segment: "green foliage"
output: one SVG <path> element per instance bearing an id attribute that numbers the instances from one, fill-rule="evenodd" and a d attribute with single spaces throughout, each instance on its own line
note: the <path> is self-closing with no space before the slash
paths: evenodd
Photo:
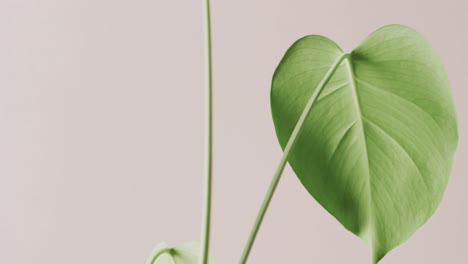
<path id="1" fill-rule="evenodd" d="M 166 243 L 162 242 L 155 247 L 152 252 L 147 259 L 146 264 L 198 264 L 200 251 L 200 243 L 196 242 L 188 242 L 176 247 L 167 247 Z"/>
<path id="2" fill-rule="evenodd" d="M 314 93 L 318 94 L 298 136 L 296 145 L 291 151 L 288 161 L 307 191 L 347 229 L 367 242 L 372 249 L 375 264 L 388 252 L 406 240 L 433 215 L 443 196 L 449 177 L 458 139 L 455 110 L 446 71 L 431 45 L 416 30 L 400 25 L 390 25 L 377 30 L 349 54 L 345 54 L 333 41 L 321 36 L 307 36 L 294 43 L 285 54 L 273 77 L 271 93 L 271 108 L 276 131 L 280 144 L 284 149 L 309 99 Z M 343 60 L 327 83 L 321 88 L 319 84 L 332 65 L 341 59 Z"/>

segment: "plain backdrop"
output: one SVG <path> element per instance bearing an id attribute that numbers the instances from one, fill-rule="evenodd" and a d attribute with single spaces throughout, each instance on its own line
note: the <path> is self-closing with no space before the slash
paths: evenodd
<path id="1" fill-rule="evenodd" d="M 85 264 L 89 263 L 130 264 L 143 263 L 152 247 L 162 239 L 171 245 L 199 238 L 200 231 L 202 196 L 204 107 L 203 20 L 202 1 L 125 0 L 0 0 L 0 263 L 17 264 Z M 451 80 L 458 113 L 460 141 L 452 176 L 443 202 L 432 219 L 407 242 L 390 253 L 381 263 L 399 263 L 468 263 L 468 180 L 466 176 L 468 151 L 468 90 L 467 48 L 468 6 L 465 0 L 424 1 L 328 0 L 319 1 L 301 0 L 212 0 L 215 99 L 214 130 L 214 186 L 212 252 L 217 263 L 228 264 L 237 262 L 267 187 L 282 153 L 276 139 L 269 107 L 270 82 L 274 69 L 286 50 L 296 39 L 308 34 L 321 34 L 332 38 L 348 52 L 370 33 L 385 24 L 398 23 L 414 27 L 432 43 L 445 64 Z M 249 263 L 369 263 L 369 251 L 363 242 L 344 228 L 311 198 L 288 166 L 284 174 L 253 249 Z"/>

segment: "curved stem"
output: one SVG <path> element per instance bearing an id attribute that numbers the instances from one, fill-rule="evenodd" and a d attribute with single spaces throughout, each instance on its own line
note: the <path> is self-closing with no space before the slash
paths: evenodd
<path id="1" fill-rule="evenodd" d="M 205 163 L 204 196 L 204 208 L 202 224 L 202 233 L 201 238 L 202 244 L 201 249 L 201 253 L 199 261 L 200 264 L 207 264 L 208 260 L 209 251 L 210 233 L 211 211 L 212 176 L 212 143 L 213 139 L 212 134 L 212 63 L 211 28 L 210 5 L 210 0 L 204 0 L 205 20 L 205 33 L 206 41 L 205 39 L 206 65 L 206 91 L 205 89 L 206 101 L 205 103 L 206 107 L 205 112 L 206 118 L 205 145 Z"/>
<path id="2" fill-rule="evenodd" d="M 168 254 L 172 254 L 171 253 L 173 249 L 171 248 L 166 248 L 164 249 L 163 249 L 156 254 L 153 258 L 150 263 L 153 264 L 155 264 L 157 259 L 162 255 L 166 253 Z"/>
<path id="3" fill-rule="evenodd" d="M 332 65 L 310 98 L 303 111 L 284 149 L 283 155 L 276 170 L 258 214 L 255 222 L 250 234 L 239 263 L 241 264 L 245 264 L 249 255 L 257 234 L 274 193 L 276 189 L 289 157 L 290 152 L 294 147 L 301 132 L 305 121 L 308 116 L 313 105 L 316 101 L 323 89 L 341 64 L 344 59 L 348 57 L 348 54 L 344 54 Z"/>

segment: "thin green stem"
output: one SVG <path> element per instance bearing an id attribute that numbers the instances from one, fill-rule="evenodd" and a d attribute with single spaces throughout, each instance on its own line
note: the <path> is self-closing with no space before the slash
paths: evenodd
<path id="1" fill-rule="evenodd" d="M 153 258 L 150 263 L 152 264 L 156 263 L 156 260 L 162 255 L 168 253 L 166 254 L 171 254 L 173 250 L 172 248 L 167 248 L 163 249 L 156 254 Z"/>
<path id="2" fill-rule="evenodd" d="M 205 39 L 206 71 L 206 88 L 205 93 L 206 97 L 205 102 L 206 107 L 205 112 L 206 117 L 205 145 L 206 143 L 205 156 L 205 163 L 204 196 L 204 208 L 202 224 L 202 231 L 201 238 L 202 244 L 201 249 L 201 253 L 199 261 L 200 264 L 207 264 L 209 252 L 210 234 L 211 212 L 212 179 L 212 162 L 213 148 L 212 143 L 213 139 L 212 132 L 213 123 L 212 118 L 212 85 L 213 87 L 212 78 L 212 54 L 211 33 L 210 0 L 204 0 L 205 20 Z"/>
<path id="3" fill-rule="evenodd" d="M 311 96 L 302 113 L 284 149 L 283 155 L 275 172 L 260 209 L 253 227 L 250 234 L 239 263 L 241 264 L 245 264 L 247 260 L 256 237 L 264 217 L 278 184 L 287 162 L 291 151 L 294 147 L 303 128 L 304 123 L 308 116 L 313 105 L 316 101 L 322 91 L 345 58 L 347 58 L 349 54 L 345 54 L 339 58 L 330 68 Z"/>

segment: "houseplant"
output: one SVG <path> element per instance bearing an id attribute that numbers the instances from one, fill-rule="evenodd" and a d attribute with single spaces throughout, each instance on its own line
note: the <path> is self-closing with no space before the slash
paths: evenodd
<path id="1" fill-rule="evenodd" d="M 438 206 L 446 188 L 458 140 L 456 116 L 447 75 L 443 66 L 435 51 L 423 36 L 411 28 L 400 25 L 389 25 L 375 31 L 356 48 L 348 53 L 343 52 L 334 42 L 322 36 L 312 35 L 299 39 L 288 50 L 279 64 L 273 76 L 271 94 L 271 108 L 277 136 L 284 153 L 261 208 L 239 263 L 246 263 L 262 221 L 285 166 L 288 162 L 308 192 L 347 229 L 361 238 L 370 246 L 372 253 L 372 263 L 376 263 L 391 250 L 406 240 L 431 217 Z M 148 259 L 148 263 L 208 263 L 211 201 L 212 127 L 212 85 L 210 11 L 209 0 L 206 0 L 207 72 L 207 122 L 204 215 L 201 247 L 196 242 L 175 247 L 159 245 Z"/>

